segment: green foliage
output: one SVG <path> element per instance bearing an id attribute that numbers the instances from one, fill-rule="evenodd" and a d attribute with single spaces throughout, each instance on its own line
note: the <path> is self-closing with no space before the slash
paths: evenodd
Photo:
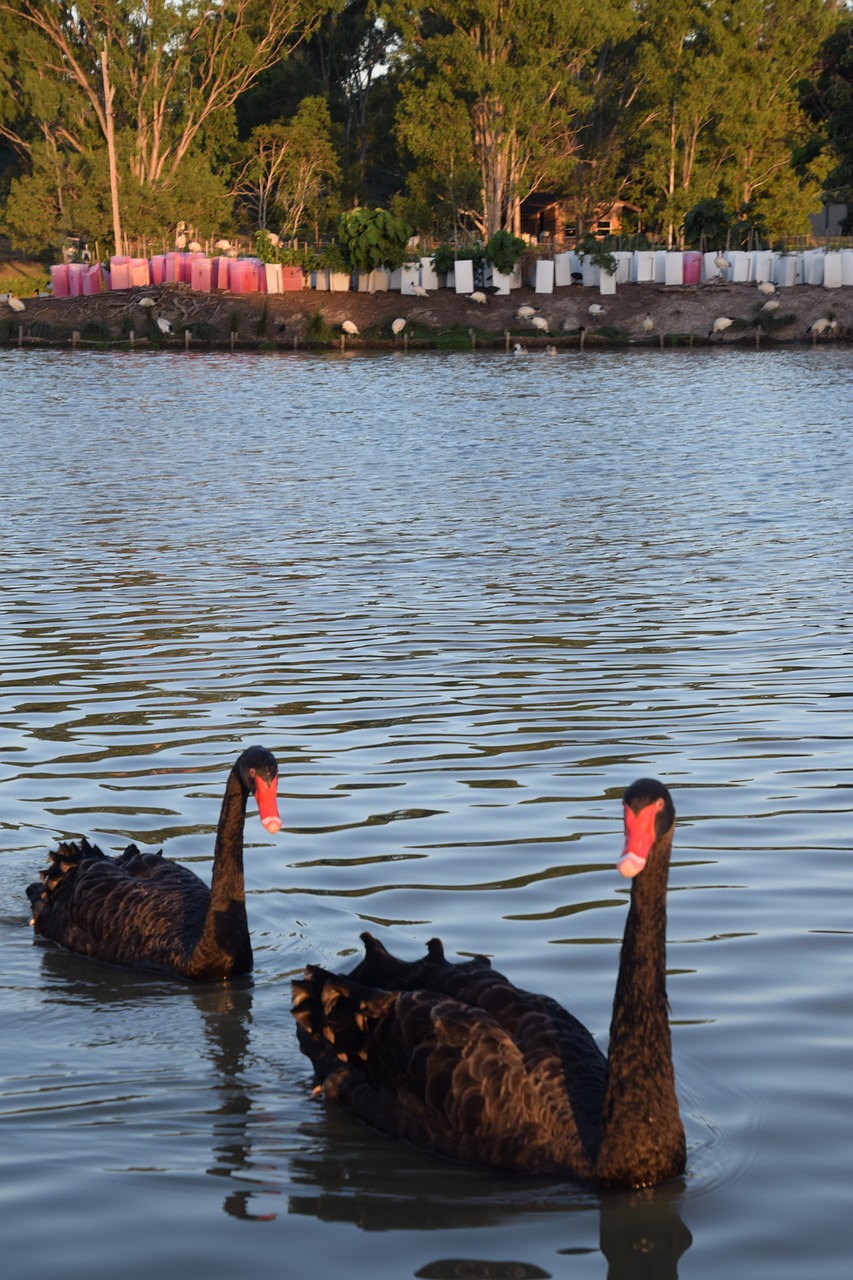
<path id="1" fill-rule="evenodd" d="M 526 249 L 525 241 L 504 230 L 498 230 L 489 240 L 485 247 L 485 257 L 496 270 L 504 274 L 511 274 L 515 267 L 521 259 Z"/>
<path id="2" fill-rule="evenodd" d="M 149 235 L 180 218 L 204 235 L 205 224 L 219 219 L 226 188 L 220 176 L 235 138 L 233 110 L 235 98 L 321 20 L 323 4 L 308 9 L 293 0 L 263 0 L 263 4 L 224 0 L 215 5 L 158 2 L 144 5 L 128 0 L 3 0 L 3 21 L 0 25 L 0 58 L 10 77 L 0 88 L 0 134 L 13 142 L 20 158 L 20 172 L 5 216 L 8 227 L 28 242 L 60 243 L 66 228 L 85 229 L 90 241 L 113 242 L 112 219 L 105 153 L 107 128 L 101 58 L 106 49 L 111 87 L 123 232 L 134 236 Z"/>
<path id="3" fill-rule="evenodd" d="M 830 168 L 826 176 L 825 188 L 828 198 L 836 202 L 853 203 L 853 16 L 846 13 L 840 16 L 837 26 L 822 43 L 815 66 L 799 85 L 800 101 L 815 129 L 797 158 L 801 166 L 823 159 Z"/>
<path id="4" fill-rule="evenodd" d="M 86 323 L 81 332 L 81 338 L 86 341 L 105 344 L 109 343 L 112 339 L 112 334 L 108 323 L 102 320 L 96 319 L 92 319 Z"/>
<path id="5" fill-rule="evenodd" d="M 262 229 L 275 217 L 280 223 L 284 237 L 295 237 L 326 219 L 329 213 L 328 205 L 340 177 L 340 170 L 332 138 L 332 128 L 327 102 L 319 97 L 308 97 L 301 102 L 293 118 L 286 123 L 278 121 L 260 126 L 253 130 L 244 148 L 244 157 L 236 188 L 242 206 Z"/>
<path id="6" fill-rule="evenodd" d="M 456 325 L 440 331 L 436 336 L 435 345 L 438 350 L 470 350 L 472 345 L 471 335 L 469 329 L 460 325 Z"/>
<path id="7" fill-rule="evenodd" d="M 255 242 L 254 251 L 256 256 L 264 263 L 276 263 L 281 261 L 279 244 L 274 243 L 268 230 L 262 229 L 255 233 Z"/>
<path id="8" fill-rule="evenodd" d="M 219 338 L 219 331 L 214 324 L 204 321 L 196 321 L 189 323 L 186 327 L 188 328 L 193 340 L 203 342 L 210 343 Z"/>
<path id="9" fill-rule="evenodd" d="M 515 202 L 546 182 L 552 190 L 563 188 L 577 165 L 579 113 L 595 96 L 600 52 L 615 38 L 623 38 L 634 21 L 632 6 L 617 0 L 603 6 L 584 3 L 542 5 L 540 0 L 486 0 L 460 6 L 456 0 L 432 0 L 427 12 L 402 0 L 388 0 L 386 11 L 399 26 L 407 75 L 401 86 L 398 134 L 414 156 L 441 170 L 449 182 L 458 176 L 465 183 L 472 168 L 477 173 L 479 190 L 477 205 L 465 211 L 485 239 L 508 224 Z"/>
<path id="10" fill-rule="evenodd" d="M 684 217 L 684 239 L 686 247 L 698 249 L 721 248 L 725 247 L 732 222 L 731 216 L 726 210 L 720 197 L 706 197 L 690 209 Z"/>
<path id="11" fill-rule="evenodd" d="M 481 272 L 485 259 L 484 251 L 479 243 L 456 245 L 454 252 L 454 261 L 472 261 L 475 277 Z"/>
<path id="12" fill-rule="evenodd" d="M 235 197 L 243 227 L 276 227 L 285 238 L 318 239 L 331 233 L 344 200 L 446 241 L 510 234 L 517 203 L 533 190 L 559 192 L 575 225 L 589 228 L 618 195 L 637 205 L 641 226 L 693 244 L 719 237 L 698 210 L 716 200 L 733 220 L 732 244 L 804 231 L 823 184 L 833 201 L 853 199 L 853 16 L 834 0 L 794 0 L 786 6 L 759 0 L 612 0 L 543 6 L 539 0 L 433 0 L 425 9 L 401 0 L 326 0 L 308 7 L 291 0 L 174 0 L 0 0 L 0 136 L 14 158 L 0 178 L 0 225 L 27 251 L 57 250 L 68 235 L 80 235 L 107 254 L 113 241 L 99 52 L 107 46 L 114 103 L 122 223 L 125 235 L 154 241 L 183 220 L 201 240 L 230 228 Z M 400 263 L 404 250 L 380 228 L 386 249 L 352 234 L 359 270 Z"/>
<path id="13" fill-rule="evenodd" d="M 317 269 L 323 269 L 342 274 L 350 272 L 350 268 L 339 243 L 335 241 L 322 249 L 317 253 L 315 261 Z"/>
<path id="14" fill-rule="evenodd" d="M 588 257 L 591 263 L 609 275 L 615 275 L 618 265 L 615 256 L 606 248 L 604 242 L 597 240 L 592 234 L 584 236 L 577 249 L 578 257 L 582 259 Z"/>
<path id="15" fill-rule="evenodd" d="M 25 275 L 18 271 L 12 271 L 4 273 L 0 267 L 0 293 L 13 293 L 19 295 L 46 290 L 50 281 L 50 275 L 40 270 L 27 270 Z"/>
<path id="16" fill-rule="evenodd" d="M 453 270 L 456 256 L 454 248 L 450 245 L 445 243 L 438 246 L 432 256 L 431 260 L 432 266 L 435 272 L 441 275 L 445 275 Z"/>
<path id="17" fill-rule="evenodd" d="M 305 342 L 310 345 L 331 345 L 336 339 L 336 334 L 326 319 L 322 311 L 317 309 L 307 324 L 305 332 Z"/>
<path id="18" fill-rule="evenodd" d="M 341 214 L 338 225 L 338 239 L 352 270 L 360 272 L 369 272 L 381 266 L 394 270 L 406 260 L 407 244 L 413 230 L 407 223 L 387 210 L 379 208 L 372 210 L 358 208 Z"/>

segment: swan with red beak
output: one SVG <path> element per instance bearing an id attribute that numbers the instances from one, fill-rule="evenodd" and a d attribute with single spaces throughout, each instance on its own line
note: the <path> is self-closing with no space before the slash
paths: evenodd
<path id="1" fill-rule="evenodd" d="M 117 857 L 109 857 L 84 838 L 79 843 L 65 842 L 49 853 L 49 865 L 28 888 L 34 933 L 79 954 L 114 965 L 156 970 L 179 978 L 214 981 L 250 973 L 253 960 L 246 910 L 243 859 L 243 835 L 248 797 L 255 796 L 263 829 L 274 835 L 282 827 L 277 804 L 277 761 L 268 749 L 255 745 L 243 751 L 228 774 L 217 829 L 210 888 L 194 872 L 157 852 L 142 852 L 132 843 Z"/>
<path id="2" fill-rule="evenodd" d="M 551 996 L 518 989 L 481 954 L 455 964 L 445 959 L 442 943 L 433 937 L 422 960 L 406 961 L 394 957 L 375 936 L 362 934 L 366 955 L 349 974 L 337 974 L 313 965 L 293 985 L 293 1009 L 300 1046 L 312 1062 L 322 1096 L 343 1103 L 373 1128 L 449 1159 L 516 1174 L 564 1176 L 606 1188 L 647 1187 L 683 1172 L 686 1163 L 685 1139 L 676 1096 L 666 989 L 666 893 L 675 815 L 669 790 L 654 779 L 640 779 L 624 792 L 625 842 L 619 866 L 632 881 L 611 1018 L 609 1049 L 606 1057 L 589 1031 Z"/>

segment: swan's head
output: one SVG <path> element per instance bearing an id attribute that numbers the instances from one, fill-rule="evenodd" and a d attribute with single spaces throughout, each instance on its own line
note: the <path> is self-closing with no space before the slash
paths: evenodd
<path id="1" fill-rule="evenodd" d="M 238 760 L 235 768 L 246 791 L 254 795 L 257 802 L 262 825 L 271 834 L 278 832 L 282 825 L 278 811 L 276 794 L 278 769 L 277 761 L 271 752 L 260 746 L 253 746 L 244 751 Z"/>
<path id="2" fill-rule="evenodd" d="M 625 837 L 624 849 L 617 865 L 621 873 L 628 878 L 633 878 L 643 870 L 655 841 L 669 832 L 675 821 L 674 805 L 668 789 L 656 779 L 642 778 L 630 785 L 624 793 L 623 802 Z"/>

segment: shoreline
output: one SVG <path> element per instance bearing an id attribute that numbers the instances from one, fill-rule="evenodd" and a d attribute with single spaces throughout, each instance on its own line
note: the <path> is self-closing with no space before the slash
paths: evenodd
<path id="1" fill-rule="evenodd" d="M 762 349 L 849 343 L 853 337 L 853 289 L 800 285 L 777 289 L 778 310 L 768 313 L 761 309 L 767 300 L 753 284 L 711 283 L 700 285 L 624 285 L 612 296 L 578 285 L 556 288 L 552 294 L 538 294 L 526 286 L 505 295 L 490 295 L 485 305 L 447 289 L 434 290 L 425 298 L 391 292 L 327 292 L 307 290 L 276 294 L 195 293 L 185 283 L 143 287 L 79 297 L 22 297 L 23 312 L 0 303 L 0 346 L 11 347 L 75 349 L 334 351 L 476 350 L 512 351 L 516 343 L 530 351 L 687 349 L 732 346 Z M 520 304 L 532 306 L 549 327 L 543 332 L 515 315 Z M 831 322 L 834 328 L 817 336 L 809 328 L 817 319 Z M 154 323 L 157 316 L 169 321 L 173 332 L 164 336 Z M 358 336 L 344 335 L 340 327 L 346 319 L 358 326 Z M 397 318 L 407 321 L 402 334 L 394 338 L 390 323 Z M 713 333 L 714 321 L 723 316 L 731 322 L 723 332 Z M 590 316 L 590 305 L 604 306 L 603 316 Z M 139 307 L 141 298 L 152 298 L 154 307 Z"/>

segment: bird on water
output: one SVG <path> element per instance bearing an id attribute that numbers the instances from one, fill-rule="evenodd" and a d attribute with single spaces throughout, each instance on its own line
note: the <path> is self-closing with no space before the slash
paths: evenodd
<path id="1" fill-rule="evenodd" d="M 348 976 L 313 965 L 293 985 L 293 1009 L 300 1046 L 312 1062 L 322 1095 L 340 1101 L 375 1129 L 446 1158 L 515 1174 L 565 1176 L 604 1187 L 650 1186 L 685 1170 L 685 1139 L 676 1096 L 666 989 L 666 893 L 676 812 L 668 789 L 655 779 L 640 779 L 625 791 L 623 801 L 625 842 L 618 869 L 633 881 L 613 1005 L 608 1056 L 603 1054 L 590 1032 L 553 998 L 517 988 L 481 955 L 459 964 L 446 961 L 441 941 L 432 939 L 422 960 L 409 962 L 395 958 L 371 934 L 362 934 L 366 955 Z"/>
<path id="2" fill-rule="evenodd" d="M 228 775 L 217 829 L 210 888 L 193 871 L 154 852 L 142 853 L 133 843 L 118 857 L 109 857 L 84 838 L 80 843 L 62 843 L 48 855 L 49 865 L 27 889 L 35 934 L 53 941 L 78 954 L 117 965 L 155 970 L 186 979 L 213 980 L 235 977 L 252 971 L 252 952 L 246 913 L 243 861 L 243 834 L 248 796 L 254 795 L 264 829 L 273 834 L 282 827 L 276 800 L 278 765 L 271 751 L 255 745 L 242 752 Z"/>

